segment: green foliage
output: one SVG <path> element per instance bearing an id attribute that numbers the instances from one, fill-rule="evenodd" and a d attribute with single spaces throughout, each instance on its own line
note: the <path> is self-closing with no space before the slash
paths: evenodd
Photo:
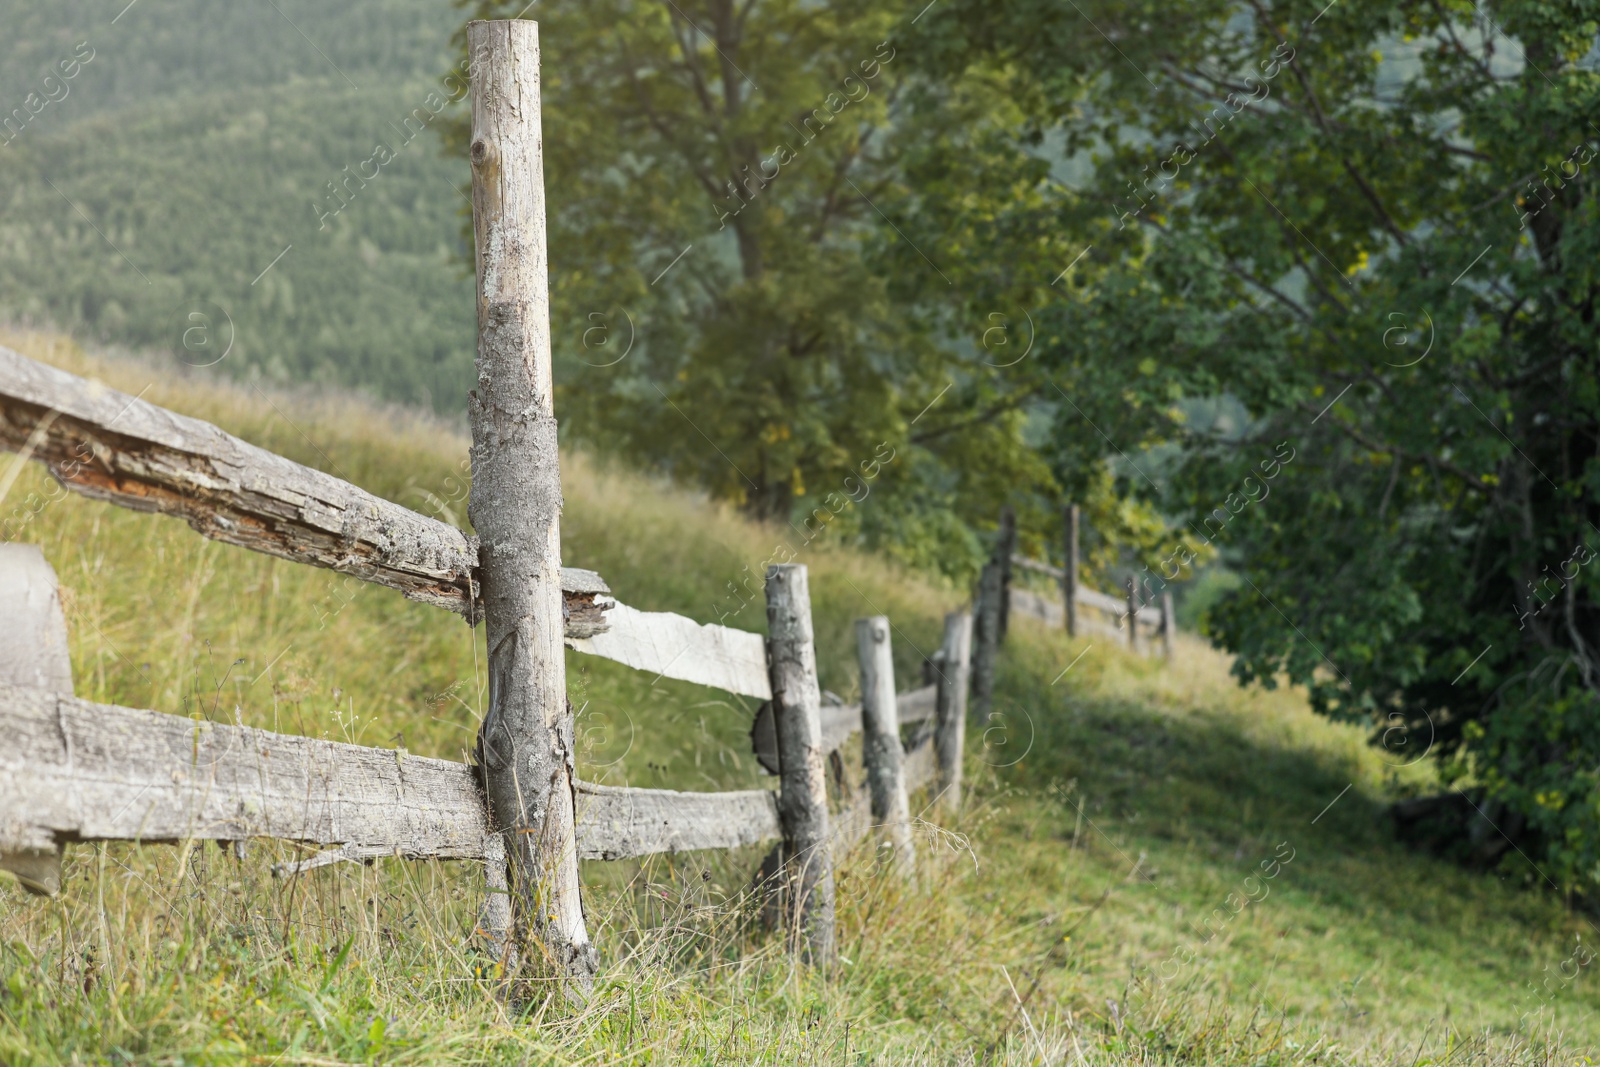
<path id="1" fill-rule="evenodd" d="M 1008 150 L 1027 158 L 1041 141 L 1091 172 L 1073 188 L 1041 179 L 1038 208 L 1008 195 L 959 209 L 928 203 L 925 214 L 994 212 L 1013 231 L 1053 222 L 1068 246 L 1094 243 L 1069 292 L 1037 312 L 1048 362 L 1075 403 L 1056 422 L 1053 458 L 1064 473 L 1113 446 L 1125 454 L 1166 441 L 1182 448 L 1166 477 L 1127 479 L 1126 488 L 1184 516 L 1191 546 L 1213 541 L 1239 563 L 1245 581 L 1211 612 L 1212 633 L 1236 654 L 1239 678 L 1271 684 L 1280 674 L 1310 687 L 1316 707 L 1448 761 L 1455 781 L 1515 814 L 1507 838 L 1538 858 L 1550 884 L 1591 891 L 1600 872 L 1592 745 L 1600 686 L 1600 582 L 1592 565 L 1600 485 L 1594 254 L 1600 235 L 1595 164 L 1600 83 L 1592 50 L 1600 8 L 1591 3 L 1274 2 L 1169 6 L 1114 0 L 1064 7 L 1022 1 L 942 4 L 908 54 L 925 44 L 929 70 L 948 75 L 974 68 L 1023 81 L 1027 118 L 1014 129 Z M 1174 398 L 1219 395 L 1242 401 L 1251 419 L 1231 434 L 1185 420 Z M 1003 258 L 1047 278 L 1033 240 L 1012 239 Z M 1272 478 L 1262 472 L 1280 446 L 1296 453 Z M 1225 532 L 1201 528 L 1215 514 Z"/>
<path id="2" fill-rule="evenodd" d="M 942 265 L 921 258 L 907 271 L 890 270 L 883 248 L 902 239 L 886 223 L 905 190 L 904 149 L 912 128 L 960 119 L 947 109 L 924 114 L 910 105 L 899 43 L 906 11 L 891 3 L 701 2 L 675 5 L 609 0 L 539 9 L 544 121 L 560 411 L 574 440 L 705 488 L 764 520 L 835 523 L 842 533 L 912 562 L 967 576 L 982 553 L 973 529 L 992 526 L 1001 501 L 1054 493 L 1050 473 L 1022 442 L 1025 421 L 1016 401 L 988 410 L 998 388 L 971 340 L 951 337 L 938 310 L 952 284 Z M 524 6 L 508 0 L 468 4 L 475 18 L 509 17 Z M 897 456 L 877 484 L 865 488 L 863 467 L 885 450 Z M 465 150 L 464 122 L 453 129 L 453 147 Z"/>

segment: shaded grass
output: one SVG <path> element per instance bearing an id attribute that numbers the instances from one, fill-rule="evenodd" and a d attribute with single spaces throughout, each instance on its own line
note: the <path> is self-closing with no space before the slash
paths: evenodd
<path id="1" fill-rule="evenodd" d="M 482 877 L 470 863 L 340 864 L 288 882 L 268 872 L 294 845 L 255 841 L 242 861 L 207 847 L 70 846 L 65 894 L 46 903 L 0 887 L 0 1062 L 67 1062 L 925 1062 L 1106 1063 L 1579 1062 L 1600 1036 L 1591 977 L 1551 981 L 1589 927 L 1518 870 L 1476 876 L 1408 852 L 1391 841 L 1380 812 L 1386 796 L 1427 783 L 1426 767 L 1391 768 L 1355 731 L 1311 717 L 1299 692 L 1236 688 L 1217 654 L 1185 638 L 1171 664 L 1135 658 L 1103 639 L 1075 642 L 1018 618 L 1002 662 L 994 715 L 969 724 L 969 801 L 959 817 L 923 811 L 916 884 L 898 883 L 863 849 L 840 869 L 841 965 L 829 981 L 798 969 L 754 923 L 745 888 L 759 850 L 583 866 L 591 925 L 605 957 L 602 981 L 587 1008 L 541 997 L 518 1019 L 493 997 L 469 943 Z M 39 470 L 25 471 L 0 510 L 28 509 L 14 536 L 41 544 L 66 590 L 78 692 L 95 699 L 462 759 L 482 708 L 482 641 L 453 616 L 330 574 L 206 542 L 178 522 L 57 495 Z M 159 366 L 95 361 L 56 339 L 24 335 L 0 341 L 185 412 L 425 512 L 464 522 L 466 441 L 451 426 L 347 399 L 250 393 Z M 573 455 L 565 458 L 564 560 L 599 570 L 626 603 L 712 621 L 738 603 L 730 591 L 794 532 L 754 526 L 703 498 Z M 751 701 L 568 654 L 585 778 L 703 790 L 771 785 L 748 752 Z M 848 698 L 856 691 L 851 620 L 866 613 L 890 614 L 902 689 L 910 685 L 960 592 L 855 552 L 807 545 L 823 685 Z M 730 626 L 764 628 L 759 597 L 724 619 Z"/>

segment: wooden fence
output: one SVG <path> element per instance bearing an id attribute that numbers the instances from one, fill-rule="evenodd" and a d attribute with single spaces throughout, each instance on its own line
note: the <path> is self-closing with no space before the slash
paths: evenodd
<path id="1" fill-rule="evenodd" d="M 503 887 L 504 846 L 484 807 L 481 767 L 73 698 L 65 628 L 53 573 L 34 546 L 0 545 L 0 612 L 13 622 L 0 637 L 0 729 L 15 741 L 0 751 L 0 862 L 37 891 L 56 891 L 62 843 L 84 841 L 186 842 L 270 837 L 330 846 L 283 873 L 384 856 L 483 860 Z M 181 516 L 205 536 L 399 588 L 414 599 L 481 619 L 484 607 L 448 590 L 471 591 L 476 545 L 458 531 L 329 476 L 255 448 L 217 428 L 0 349 L 0 444 L 45 463 L 65 488 L 123 506 Z M 871 711 L 874 738 L 898 737 L 901 724 L 914 728 L 903 754 L 891 746 L 864 746 L 867 779 L 902 797 L 937 777 L 935 749 L 965 713 L 965 614 L 950 615 L 940 680 L 882 702 L 883 686 L 893 693 L 887 620 L 862 620 L 882 636 L 863 663 L 878 703 L 822 707 L 811 667 L 811 698 L 773 702 L 768 645 L 762 635 L 621 605 L 594 571 L 561 569 L 566 645 L 631 667 L 763 700 L 750 734 L 759 763 L 777 775 L 786 767 L 777 735 L 798 725 L 805 764 L 834 763 L 846 801 L 821 836 L 828 847 L 805 861 L 826 866 L 828 849 L 852 843 L 892 817 L 891 839 L 909 844 L 904 808 L 852 787 L 837 754 Z M 616 860 L 664 852 L 734 848 L 786 837 L 783 796 L 768 790 L 703 793 L 613 787 L 574 781 L 576 859 Z M 791 602 L 805 617 L 804 648 L 812 657 L 805 567 L 789 565 L 768 572 L 769 609 L 775 581 L 802 586 Z M 826 814 L 826 792 L 806 797 Z"/>
<path id="2" fill-rule="evenodd" d="M 1143 582 L 1129 577 L 1123 597 L 1114 597 L 1083 586 L 1079 579 L 1079 543 L 1080 517 L 1077 505 L 1069 505 L 1063 513 L 1064 557 L 1068 566 L 1060 567 L 1015 553 L 1015 527 L 1007 511 L 1002 514 L 995 563 L 1002 588 L 1002 619 L 1013 610 L 1066 629 L 1072 637 L 1089 631 L 1126 641 L 1131 649 L 1149 649 L 1151 637 L 1159 641 L 1163 653 L 1169 658 L 1176 629 L 1171 594 L 1163 590 L 1160 594 L 1160 607 L 1155 606 Z M 1052 578 L 1061 588 L 1059 599 L 1011 583 L 1011 568 L 1015 567 Z M 1004 633 L 1003 621 L 998 632 Z"/>
<path id="3" fill-rule="evenodd" d="M 559 473 L 550 384 L 539 127 L 537 26 L 529 21 L 470 23 L 473 89 L 473 197 L 479 292 L 478 388 L 471 400 L 473 476 L 469 512 L 477 537 L 230 436 L 216 427 L 0 349 L 0 445 L 45 464 L 64 488 L 104 502 L 176 517 L 211 539 L 368 580 L 486 626 L 491 684 L 476 766 L 75 698 L 55 577 L 35 546 L 0 545 L 0 611 L 12 624 L 0 633 L 0 732 L 13 741 L 0 748 L 0 863 L 36 892 L 57 893 L 64 843 L 117 840 L 179 844 L 270 837 L 327 847 L 281 872 L 296 875 L 331 863 L 387 856 L 484 861 L 488 873 L 483 930 L 508 968 L 535 945 L 555 967 L 586 984 L 596 965 L 579 897 L 576 862 L 780 842 L 762 872 L 806 956 L 824 963 L 833 956 L 832 854 L 879 826 L 902 862 L 914 851 L 906 794 L 932 781 L 952 809 L 959 801 L 971 617 L 952 613 L 930 685 L 896 694 L 885 618 L 858 623 L 863 703 L 823 707 L 817 681 L 806 567 L 777 565 L 767 571 L 768 636 L 622 605 L 597 573 L 559 566 Z M 576 779 L 562 643 L 580 652 L 764 701 L 751 732 L 757 758 L 780 779 L 779 789 L 708 793 L 601 786 Z M 853 787 L 838 750 L 862 730 L 866 789 Z M 831 766 L 842 802 L 830 809 L 826 768 Z"/>

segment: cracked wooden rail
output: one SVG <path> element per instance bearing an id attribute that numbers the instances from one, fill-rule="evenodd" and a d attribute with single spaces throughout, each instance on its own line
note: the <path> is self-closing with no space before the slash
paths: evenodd
<path id="1" fill-rule="evenodd" d="M 270 837 L 335 848 L 282 869 L 291 874 L 340 860 L 365 860 L 380 857 L 483 859 L 499 854 L 499 840 L 490 833 L 472 766 L 456 762 L 98 703 L 46 690 L 0 684 L 0 731 L 9 741 L 0 752 L 0 853 L 49 855 L 68 842 L 115 840 L 170 843 Z M 665 852 L 739 847 L 780 837 L 775 793 L 763 790 L 703 794 L 579 784 L 576 800 L 579 858 L 612 860 Z"/>
<path id="2" fill-rule="evenodd" d="M 459 529 L 376 496 L 344 480 L 287 459 L 232 436 L 209 423 L 184 416 L 0 347 L 0 446 L 44 463 L 63 486 L 85 496 L 137 510 L 177 516 L 208 538 L 301 563 L 323 567 L 398 590 L 410 599 L 451 610 L 474 621 L 482 614 L 472 595 L 476 592 L 477 542 Z M 561 574 L 568 638 L 589 638 L 606 626 L 595 597 L 610 590 L 596 572 L 563 567 Z"/>

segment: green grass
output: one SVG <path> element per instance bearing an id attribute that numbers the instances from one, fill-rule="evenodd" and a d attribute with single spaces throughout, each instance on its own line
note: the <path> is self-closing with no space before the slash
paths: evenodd
<path id="1" fill-rule="evenodd" d="M 1132 657 L 1107 638 L 1073 641 L 1018 618 L 1002 659 L 994 718 L 969 724 L 969 802 L 957 819 L 924 811 L 915 883 L 900 883 L 863 849 L 839 874 L 841 965 L 829 981 L 799 968 L 755 925 L 744 893 L 756 854 L 701 854 L 584 867 L 590 925 L 603 953 L 603 975 L 587 1007 L 541 997 L 514 1018 L 477 976 L 469 942 L 482 876 L 471 864 L 385 862 L 329 867 L 297 880 L 272 879 L 269 866 L 297 850 L 284 842 L 253 842 L 242 862 L 213 847 L 69 845 L 64 894 L 46 901 L 0 885 L 0 1063 L 964 1063 L 1591 1063 L 1600 1033 L 1592 976 L 1553 977 L 1595 930 L 1519 869 L 1475 875 L 1406 850 L 1387 833 L 1384 799 L 1429 784 L 1422 766 L 1393 770 L 1352 730 L 1312 717 L 1298 691 L 1239 690 L 1218 654 L 1185 637 L 1171 663 Z M 459 619 L 381 589 L 208 542 L 174 519 L 134 514 L 59 493 L 38 469 L 25 470 L 0 506 L 19 539 L 40 543 L 64 585 L 79 694 L 90 698 L 462 759 L 482 703 L 482 648 Z M 465 440 L 448 426 L 338 398 L 257 394 L 168 367 L 97 361 L 50 337 L 12 335 L 0 341 L 192 415 L 408 505 L 463 519 Z M 727 586 L 791 538 L 667 485 L 566 457 L 565 561 L 598 569 L 626 603 L 712 621 Z M 585 778 L 707 790 L 767 784 L 748 752 L 750 701 L 568 654 Z M 906 688 L 962 593 L 852 551 L 808 548 L 823 685 L 849 698 L 855 689 L 851 620 L 880 611 L 895 621 L 896 667 Z M 726 622 L 753 630 L 765 624 L 759 599 Z M 1230 916 L 1230 893 L 1258 898 Z"/>

